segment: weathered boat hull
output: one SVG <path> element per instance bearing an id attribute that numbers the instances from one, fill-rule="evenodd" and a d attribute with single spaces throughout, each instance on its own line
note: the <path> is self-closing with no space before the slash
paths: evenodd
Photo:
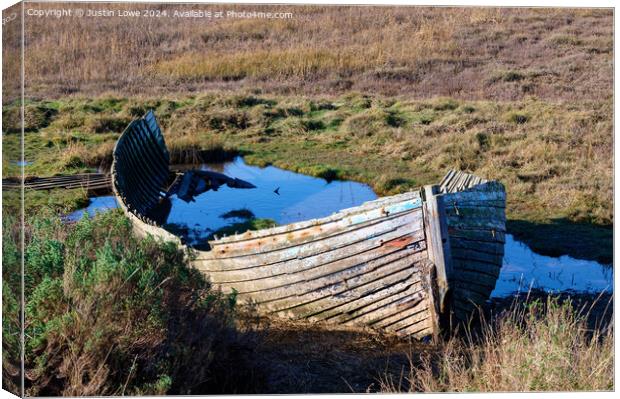
<path id="1" fill-rule="evenodd" d="M 502 184 L 496 181 L 487 181 L 472 175 L 463 173 L 449 173 L 440 184 L 441 200 L 444 206 L 452 268 L 449 274 L 449 284 L 451 291 L 451 311 L 457 320 L 466 321 L 477 307 L 484 303 L 490 296 L 495 287 L 503 262 L 506 227 L 505 209 L 506 197 L 505 190 Z"/>
<path id="2" fill-rule="evenodd" d="M 259 312 L 287 318 L 351 325 L 364 325 L 418 338 L 438 334 L 440 315 L 452 312 L 457 319 L 465 320 L 475 307 L 485 301 L 493 289 L 502 260 L 505 225 L 505 193 L 501 183 L 484 181 L 474 176 L 459 172 L 450 172 L 440 186 L 427 186 L 421 190 L 383 198 L 321 218 L 222 238 L 209 241 L 210 251 L 196 251 L 191 263 L 225 292 L 236 292 L 239 301 L 253 304 Z M 168 153 L 153 114 L 149 113 L 142 119 L 132 122 L 120 138 L 115 149 L 112 170 L 114 191 L 122 208 L 131 220 L 137 235 L 151 235 L 183 244 L 178 237 L 161 228 L 153 215 L 161 203 L 168 172 Z"/>

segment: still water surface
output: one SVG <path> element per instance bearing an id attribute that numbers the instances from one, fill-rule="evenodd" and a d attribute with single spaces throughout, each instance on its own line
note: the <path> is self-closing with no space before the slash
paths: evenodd
<path id="1" fill-rule="evenodd" d="M 527 292 L 530 288 L 543 290 L 549 292 L 563 292 L 572 291 L 577 293 L 594 292 L 612 292 L 613 282 L 613 268 L 609 265 L 605 265 L 598 262 L 573 258 L 569 256 L 553 257 L 540 255 L 532 251 L 527 245 L 514 239 L 512 235 L 507 234 L 503 264 L 495 289 L 492 293 L 491 297 L 504 297 L 517 292 Z"/>
<path id="2" fill-rule="evenodd" d="M 252 183 L 257 188 L 249 189 L 239 189 L 222 186 L 216 191 L 211 190 L 199 195 L 194 202 L 188 203 L 175 196 L 171 196 L 172 208 L 167 220 L 168 224 L 185 224 L 191 230 L 189 238 L 196 241 L 225 226 L 244 221 L 240 218 L 225 217 L 232 211 L 249 210 L 257 218 L 273 220 L 280 225 L 327 216 L 337 211 L 359 205 L 378 197 L 369 186 L 361 183 L 349 181 L 336 181 L 328 182 L 323 179 L 296 173 L 271 166 L 263 168 L 247 165 L 240 156 L 232 162 L 212 165 L 203 165 L 201 169 L 219 172 Z"/>

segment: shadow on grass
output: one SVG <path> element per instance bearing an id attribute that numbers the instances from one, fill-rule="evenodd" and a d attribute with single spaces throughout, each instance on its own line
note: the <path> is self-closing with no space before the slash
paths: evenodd
<path id="1" fill-rule="evenodd" d="M 269 394 L 346 393 L 379 392 L 378 378 L 386 373 L 398 379 L 403 369 L 409 365 L 408 353 L 431 349 L 428 345 L 360 329 L 347 329 L 323 326 L 315 324 L 270 320 L 268 324 L 255 331 L 254 339 L 248 345 L 240 346 L 225 363 L 237 365 L 233 368 L 229 367 L 226 375 L 218 376 L 212 381 L 221 381 L 218 390 L 207 384 L 192 393 L 196 394 L 209 393 L 229 394 L 238 393 Z"/>
<path id="2" fill-rule="evenodd" d="M 236 149 L 232 149 L 220 147 L 216 147 L 205 149 L 197 148 L 191 147 L 175 148 L 170 150 L 170 164 L 191 164 L 196 165 L 206 163 L 215 163 L 231 161 L 236 157 L 245 155 L 245 153 Z"/>
<path id="3" fill-rule="evenodd" d="M 612 264 L 613 258 L 613 226 L 605 226 L 570 222 L 565 219 L 555 219 L 548 223 L 538 223 L 522 220 L 508 220 L 507 225 L 508 233 L 512 234 L 516 240 L 523 242 L 533 251 L 541 255 L 557 257 L 567 255 L 578 259 L 593 260 L 605 264 Z"/>

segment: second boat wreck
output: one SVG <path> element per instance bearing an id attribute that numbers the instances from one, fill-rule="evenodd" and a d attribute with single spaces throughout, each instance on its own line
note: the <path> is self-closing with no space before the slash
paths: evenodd
<path id="1" fill-rule="evenodd" d="M 238 301 L 253 304 L 260 313 L 283 317 L 339 324 L 368 326 L 418 338 L 437 335 L 447 319 L 466 320 L 475 308 L 486 301 L 494 288 L 502 264 L 505 238 L 505 191 L 502 183 L 485 180 L 464 172 L 450 171 L 438 185 L 424 187 L 419 190 L 382 198 L 321 218 L 221 238 L 207 241 L 209 250 L 193 250 L 191 264 L 225 292 L 237 292 Z M 169 170 L 169 154 L 154 114 L 150 111 L 142 118 L 133 121 L 120 137 L 114 149 L 112 171 L 113 188 L 120 206 L 132 222 L 135 232 L 140 236 L 151 235 L 185 246 L 180 237 L 162 228 L 170 208 L 169 196 L 175 194 L 190 201 L 197 193 L 226 184 L 232 187 L 251 188 L 252 184 L 217 173 L 192 171 L 176 176 Z"/>

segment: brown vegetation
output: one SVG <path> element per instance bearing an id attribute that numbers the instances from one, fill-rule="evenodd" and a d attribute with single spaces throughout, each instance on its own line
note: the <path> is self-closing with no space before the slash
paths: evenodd
<path id="1" fill-rule="evenodd" d="M 613 325 L 609 324 L 611 298 L 597 298 L 591 302 L 577 306 L 569 298 L 562 302 L 559 298 L 547 297 L 543 300 L 514 302 L 513 306 L 494 320 L 482 320 L 481 330 L 475 334 L 455 335 L 442 345 L 437 352 L 410 353 L 409 372 L 397 379 L 387 373 L 381 380 L 381 389 L 385 392 L 405 391 L 414 392 L 515 392 L 542 391 L 588 391 L 613 390 L 614 362 L 614 338 Z M 592 309 L 602 306 L 603 312 L 598 314 L 598 321 L 593 320 Z M 601 323 L 605 318 L 608 323 Z"/>
<path id="2" fill-rule="evenodd" d="M 75 93 L 92 95 L 112 90 L 120 95 L 222 89 L 230 90 L 247 89 L 292 94 L 328 94 L 354 90 L 422 98 L 440 95 L 468 99 L 514 100 L 532 96 L 551 100 L 610 99 L 612 92 L 613 11 L 604 9 L 368 7 L 230 5 L 204 5 L 201 10 L 228 10 L 291 11 L 292 19 L 135 18 L 128 22 L 126 18 L 46 18 L 26 17 L 26 96 L 60 97 Z M 89 9 L 134 9 L 129 5 L 90 4 Z M 148 7 L 168 11 L 193 9 L 185 5 L 152 5 Z M 16 70 L 19 57 L 5 57 L 5 70 Z M 5 55 L 15 53 L 17 42 L 4 47 Z M 35 7 L 44 9 L 55 6 L 43 4 Z M 5 86 L 19 82 L 6 80 Z"/>

